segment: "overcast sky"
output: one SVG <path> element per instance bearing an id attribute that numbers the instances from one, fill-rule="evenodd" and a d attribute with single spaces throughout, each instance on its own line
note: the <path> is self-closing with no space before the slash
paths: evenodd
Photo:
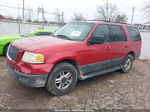
<path id="1" fill-rule="evenodd" d="M 25 0 L 25 7 L 30 7 L 34 9 L 35 11 L 37 8 L 37 7 L 41 6 L 42 2 L 46 11 L 52 13 L 52 15 L 56 8 L 60 9 L 59 10 L 64 12 L 64 17 L 67 22 L 71 20 L 71 16 L 72 17 L 74 12 L 81 12 L 85 14 L 85 16 L 86 14 L 88 19 L 94 19 L 96 16 L 96 10 L 97 5 L 101 5 L 103 4 L 103 0 Z M 130 23 L 132 14 L 132 8 L 135 7 L 135 10 L 134 23 L 144 23 L 146 22 L 145 15 L 143 10 L 144 4 L 150 0 L 109 0 L 112 4 L 116 4 L 120 11 L 121 12 L 126 14 L 128 18 L 128 22 Z M 7 8 L 0 6 L 0 14 L 8 16 L 10 15 L 16 17 L 18 14 L 18 10 L 14 9 Z M 22 6 L 22 0 L 0 0 L 0 5 L 4 5 L 18 7 L 18 4 L 21 8 Z M 54 18 L 53 16 L 49 14 L 50 15 L 46 15 L 46 18 L 50 20 L 50 19 Z M 21 9 L 20 11 L 20 15 L 22 15 Z"/>

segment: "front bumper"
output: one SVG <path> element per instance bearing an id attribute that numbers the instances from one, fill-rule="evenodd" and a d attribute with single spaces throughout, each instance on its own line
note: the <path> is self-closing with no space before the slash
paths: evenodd
<path id="1" fill-rule="evenodd" d="M 27 86 L 34 87 L 44 87 L 45 86 L 48 75 L 49 74 L 45 74 L 31 75 L 25 74 L 17 71 L 8 65 L 7 66 L 8 70 L 10 74 L 14 77 L 16 78 L 14 79 L 16 79 L 23 84 Z"/>

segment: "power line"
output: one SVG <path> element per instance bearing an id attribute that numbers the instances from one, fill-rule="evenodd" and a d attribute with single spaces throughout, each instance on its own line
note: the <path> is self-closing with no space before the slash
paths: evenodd
<path id="1" fill-rule="evenodd" d="M 10 8 L 15 9 L 19 11 L 21 8 L 22 11 L 26 10 L 27 11 L 38 12 L 38 10 L 29 9 L 22 7 L 23 8 L 19 7 L 18 7 L 7 5 L 0 5 L 0 7 Z M 54 13 L 45 11 L 43 10 L 42 12 L 42 16 L 45 14 L 50 15 L 48 14 L 56 16 Z M 62 17 L 58 18 L 62 20 L 59 20 L 59 22 L 62 21 L 62 25 L 64 21 L 64 18 L 63 13 L 59 15 L 63 16 Z M 24 17 L 24 12 L 22 12 L 23 16 L 22 14 L 23 19 L 24 19 L 23 15 Z M 43 8 L 44 10 L 43 6 L 42 4 L 42 10 Z M 23 0 L 23 1 L 24 1 L 25 0 Z M 24 4 L 24 3 L 23 2 L 23 4 Z"/>
<path id="2" fill-rule="evenodd" d="M 4 7 L 16 9 L 19 9 L 17 8 L 19 7 L 8 6 L 4 5 L 0 5 L 2 7 Z M 24 10 L 32 11 L 30 9 L 24 9 Z M 21 9 L 22 9 L 24 8 L 18 8 Z"/>
<path id="3" fill-rule="evenodd" d="M 0 3 L 9 4 L 11 4 L 12 5 L 10 2 L 6 2 L 2 1 L 2 3 L 0 0 Z M 18 6 L 17 5 L 19 4 L 14 3 L 16 4 L 13 3 L 13 4 L 14 5 Z"/>
<path id="4" fill-rule="evenodd" d="M 3 7 L 16 9 L 17 9 L 18 11 L 18 7 L 9 6 L 5 5 L 0 5 L 0 7 Z M 24 8 L 24 9 L 24 10 L 37 12 L 37 10 L 35 10 Z M 52 14 L 52 13 L 45 11 L 44 12 L 44 13 L 51 14 Z M 23 8 L 19 8 L 19 9 L 23 9 Z"/>

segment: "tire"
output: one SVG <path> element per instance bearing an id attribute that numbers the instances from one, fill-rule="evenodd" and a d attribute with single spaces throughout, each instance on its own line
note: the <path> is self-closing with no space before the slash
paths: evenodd
<path id="1" fill-rule="evenodd" d="M 71 92 L 74 88 L 77 82 L 77 71 L 73 65 L 65 62 L 60 62 L 62 63 L 59 63 L 54 67 L 50 73 L 46 83 L 46 87 L 48 91 L 52 94 L 56 96 L 59 96 L 64 95 Z"/>
<path id="2" fill-rule="evenodd" d="M 123 60 L 122 65 L 122 69 L 120 70 L 122 73 L 126 73 L 129 72 L 129 71 L 131 68 L 133 64 L 133 56 L 129 54 L 129 55 L 126 56 Z"/>
<path id="3" fill-rule="evenodd" d="M 7 54 L 8 46 L 10 45 L 6 45 L 4 49 L 3 55 L 6 56 Z"/>

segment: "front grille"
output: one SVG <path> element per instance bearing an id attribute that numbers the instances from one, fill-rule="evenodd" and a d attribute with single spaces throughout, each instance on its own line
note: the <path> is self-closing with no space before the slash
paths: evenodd
<path id="1" fill-rule="evenodd" d="M 8 58 L 9 58 L 14 61 L 16 61 L 19 50 L 19 49 L 16 48 L 11 45 L 10 44 L 8 51 Z"/>

